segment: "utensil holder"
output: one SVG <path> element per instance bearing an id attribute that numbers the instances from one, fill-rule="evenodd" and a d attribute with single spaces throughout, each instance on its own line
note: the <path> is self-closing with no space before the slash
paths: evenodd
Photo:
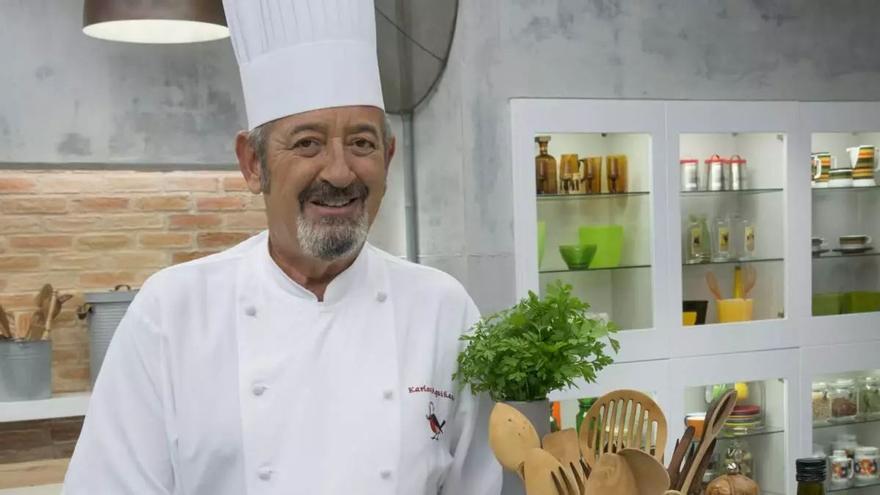
<path id="1" fill-rule="evenodd" d="M 718 319 L 718 323 L 725 323 L 747 321 L 753 320 L 753 299 L 732 298 L 734 299 L 726 299 L 716 300 Z"/>
<path id="2" fill-rule="evenodd" d="M 52 389 L 51 376 L 52 349 L 51 341 L 2 341 L 0 345 L 0 402 L 37 400 L 50 398 Z"/>

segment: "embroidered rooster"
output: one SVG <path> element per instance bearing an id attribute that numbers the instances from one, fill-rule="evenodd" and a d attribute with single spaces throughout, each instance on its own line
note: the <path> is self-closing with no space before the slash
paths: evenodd
<path id="1" fill-rule="evenodd" d="M 429 423 L 430 428 L 433 433 L 432 440 L 438 440 L 443 431 L 446 421 L 440 422 L 435 414 L 434 409 L 434 403 L 430 401 L 429 406 L 429 413 L 426 417 Z"/>

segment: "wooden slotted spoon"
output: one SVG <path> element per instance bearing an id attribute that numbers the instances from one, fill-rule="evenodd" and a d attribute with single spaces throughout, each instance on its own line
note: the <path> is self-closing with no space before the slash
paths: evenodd
<path id="1" fill-rule="evenodd" d="M 562 465 L 568 476 L 575 484 L 577 489 L 577 493 L 584 493 L 586 480 L 590 477 L 588 468 L 581 458 L 577 432 L 574 428 L 570 428 L 559 431 L 550 433 L 544 436 L 542 442 L 543 448 L 555 457 Z"/>
<path id="2" fill-rule="evenodd" d="M 711 451 L 714 447 L 715 441 L 735 407 L 737 394 L 736 390 L 729 390 L 710 406 L 710 409 L 707 413 L 703 434 L 696 453 L 693 458 L 689 459 L 685 477 L 679 488 L 683 494 L 687 494 L 699 471 L 704 464 L 704 458 L 711 455 Z"/>

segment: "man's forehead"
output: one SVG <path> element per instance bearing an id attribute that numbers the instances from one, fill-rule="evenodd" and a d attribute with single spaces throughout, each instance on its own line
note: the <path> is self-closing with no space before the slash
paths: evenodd
<path id="1" fill-rule="evenodd" d="M 376 132 L 380 131 L 384 118 L 384 112 L 379 108 L 364 106 L 349 106 L 320 109 L 284 117 L 276 122 L 277 127 L 289 132 L 299 128 L 313 128 L 317 130 L 343 130 L 373 128 Z"/>

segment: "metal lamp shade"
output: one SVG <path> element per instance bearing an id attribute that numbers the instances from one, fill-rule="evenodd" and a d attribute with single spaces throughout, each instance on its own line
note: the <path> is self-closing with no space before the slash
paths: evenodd
<path id="1" fill-rule="evenodd" d="M 139 43 L 159 43 L 163 44 L 201 42 L 229 37 L 229 33 L 221 0 L 85 0 L 83 12 L 83 32 L 92 37 L 106 40 Z"/>

